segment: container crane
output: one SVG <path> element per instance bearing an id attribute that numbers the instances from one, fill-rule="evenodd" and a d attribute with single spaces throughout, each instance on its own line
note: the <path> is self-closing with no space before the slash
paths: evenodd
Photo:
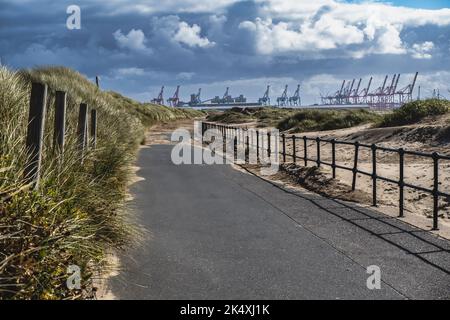
<path id="1" fill-rule="evenodd" d="M 268 85 L 263 97 L 261 98 L 259 98 L 258 102 L 262 105 L 269 106 L 270 104 L 270 95 L 269 97 L 270 91 L 270 85 Z"/>
<path id="2" fill-rule="evenodd" d="M 227 87 L 225 92 L 222 98 L 222 103 L 231 103 L 233 102 L 233 98 L 229 94 L 229 87 Z"/>
<path id="3" fill-rule="evenodd" d="M 396 92 L 396 93 L 398 96 L 398 97 L 400 104 L 406 103 L 412 101 L 412 95 L 416 81 L 418 76 L 418 72 L 416 72 L 412 82 L 405 87 Z"/>
<path id="4" fill-rule="evenodd" d="M 162 86 L 161 90 L 157 98 L 154 98 L 151 102 L 155 104 L 164 105 L 164 100 L 163 96 L 164 92 L 164 86 Z"/>
<path id="5" fill-rule="evenodd" d="M 357 86 L 351 93 L 350 95 L 351 103 L 357 104 L 358 102 L 359 94 L 359 90 L 362 80 L 362 78 L 360 78 Z"/>
<path id="6" fill-rule="evenodd" d="M 201 90 L 202 90 L 200 87 L 197 94 L 191 94 L 191 98 L 189 104 L 190 105 L 197 105 L 202 103 L 201 100 Z"/>
<path id="7" fill-rule="evenodd" d="M 386 76 L 382 85 L 383 86 L 378 87 L 374 92 L 369 94 L 370 98 L 370 103 L 373 104 L 379 103 L 381 97 L 382 97 L 386 83 L 388 79 L 388 75 L 386 75 Z"/>
<path id="8" fill-rule="evenodd" d="M 355 81 L 355 79 L 354 78 L 350 84 L 349 82 L 349 86 L 346 89 L 344 93 L 344 96 L 342 101 L 340 102 L 343 104 L 348 104 L 350 103 L 350 99 L 352 92 Z"/>
<path id="9" fill-rule="evenodd" d="M 300 90 L 300 84 L 298 84 L 297 88 L 293 96 L 289 98 L 289 105 L 293 106 L 297 106 L 301 105 Z"/>
<path id="10" fill-rule="evenodd" d="M 284 90 L 281 96 L 277 98 L 277 102 L 278 106 L 286 106 L 288 102 L 287 92 L 288 88 L 288 85 L 286 85 Z"/>
<path id="11" fill-rule="evenodd" d="M 369 80 L 368 84 L 369 85 L 360 92 L 362 93 L 359 93 L 359 103 L 366 103 L 368 102 L 367 98 L 370 91 L 370 88 L 373 78 L 372 76 Z"/>
<path id="12" fill-rule="evenodd" d="M 175 92 L 173 96 L 167 100 L 168 104 L 172 107 L 178 107 L 180 103 L 179 97 L 179 93 L 180 85 L 178 85 Z"/>

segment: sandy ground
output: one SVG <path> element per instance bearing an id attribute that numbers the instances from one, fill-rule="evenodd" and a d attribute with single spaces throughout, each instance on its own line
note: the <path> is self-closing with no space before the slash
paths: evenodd
<path id="1" fill-rule="evenodd" d="M 383 129 L 371 129 L 363 126 L 350 129 L 324 132 L 312 132 L 304 135 L 311 137 L 333 138 L 346 141 L 359 141 L 363 143 L 373 143 L 390 148 L 398 148 L 402 147 L 406 150 L 429 152 L 437 151 L 441 153 L 446 153 L 450 150 L 448 144 L 438 146 L 415 141 L 408 141 L 409 135 L 402 136 L 394 133 L 391 128 Z M 405 165 L 404 170 L 405 182 L 429 189 L 433 189 L 433 163 L 431 159 L 409 155 L 405 155 Z M 428 217 L 432 217 L 432 196 L 428 193 L 405 187 L 405 211 Z M 382 151 L 377 151 L 377 174 L 395 180 L 399 179 L 399 154 Z M 377 181 L 377 191 L 381 205 L 398 207 L 399 199 L 398 186 L 384 181 Z M 337 164 L 348 167 L 353 167 L 354 157 L 354 146 L 338 145 L 336 157 Z M 441 192 L 450 193 L 450 161 L 441 160 L 439 167 L 439 188 Z M 361 147 L 358 158 L 358 169 L 368 172 L 372 172 L 372 160 L 371 149 Z M 442 219 L 447 221 L 450 217 L 450 197 L 441 197 L 439 214 Z M 372 193 L 372 178 L 362 175 L 358 175 L 357 182 L 357 189 Z M 352 172 L 338 169 L 336 178 L 350 186 L 352 181 Z M 321 143 L 321 161 L 331 162 L 331 144 Z M 315 159 L 317 147 L 315 142 L 308 143 L 309 154 Z M 297 153 L 303 152 L 303 144 L 297 145 Z M 323 171 L 331 174 L 331 168 L 324 165 Z M 288 152 L 292 153 L 292 145 L 290 141 L 287 145 Z"/>
<path id="2" fill-rule="evenodd" d="M 112 251 L 106 255 L 105 269 L 99 270 L 93 277 L 93 285 L 96 289 L 95 296 L 97 300 L 115 300 L 116 298 L 110 289 L 108 283 L 109 283 L 109 279 L 118 275 L 121 269 L 120 259 L 118 257 L 116 252 Z M 140 168 L 136 166 L 130 167 L 131 173 L 129 183 L 129 187 L 138 182 L 145 179 L 137 175 Z M 128 192 L 126 199 L 127 202 L 132 201 L 134 197 Z"/>

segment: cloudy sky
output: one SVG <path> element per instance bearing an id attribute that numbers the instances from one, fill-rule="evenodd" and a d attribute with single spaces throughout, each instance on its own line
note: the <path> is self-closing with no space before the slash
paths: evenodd
<path id="1" fill-rule="evenodd" d="M 382 78 L 387 74 L 401 73 L 400 86 L 407 86 L 414 72 L 419 71 L 418 83 L 424 95 L 430 95 L 433 89 L 438 89 L 448 98 L 450 85 L 450 0 L 421 1 L 417 0 L 368 1 L 306 0 L 256 0 L 250 1 L 228 0 L 113 0 L 105 1 L 0 0 L 0 55 L 2 63 L 15 68 L 32 67 L 36 65 L 65 65 L 76 69 L 90 78 L 100 75 L 102 88 L 115 90 L 142 101 L 147 101 L 156 96 L 161 85 L 166 85 L 166 99 L 181 84 L 181 96 L 186 102 L 190 94 L 202 86 L 204 99 L 223 94 L 226 86 L 230 86 L 231 94 L 236 96 L 242 93 L 252 100 L 262 95 L 267 84 L 272 85 L 272 97 L 278 96 L 287 83 L 291 92 L 301 83 L 304 104 L 319 102 L 320 95 L 336 91 L 344 79 L 363 78 L 362 85 L 366 84 L 370 76 L 374 76 L 374 86 L 380 86 Z M 81 30 L 69 30 L 66 25 L 67 9 L 71 5 L 78 5 L 81 10 Z"/>

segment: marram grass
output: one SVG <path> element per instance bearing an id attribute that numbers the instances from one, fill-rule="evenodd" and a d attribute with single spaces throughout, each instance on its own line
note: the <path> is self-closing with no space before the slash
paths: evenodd
<path id="1" fill-rule="evenodd" d="M 25 140 L 31 81 L 40 81 L 48 84 L 49 90 L 45 131 L 41 184 L 38 191 L 20 193 L 7 203 L 0 203 L 0 299 L 79 299 L 92 297 L 90 277 L 96 270 L 106 267 L 105 254 L 113 248 L 120 249 L 132 242 L 132 236 L 137 230 L 126 216 L 129 212 L 125 201 L 130 169 L 147 126 L 157 122 L 199 116 L 198 112 L 137 103 L 116 93 L 101 91 L 80 74 L 65 67 L 47 67 L 15 72 L 0 66 L 0 168 L 12 167 L 9 171 L 0 173 L 0 194 L 20 188 L 24 183 L 21 177 L 26 159 Z M 76 143 L 76 124 L 80 102 L 96 107 L 98 115 L 98 127 L 97 150 L 87 150 L 82 166 Z M 64 155 L 60 156 L 52 149 L 54 99 L 56 89 L 68 92 L 66 148 Z M 82 290 L 69 290 L 66 286 L 68 265 L 78 265 L 82 271 Z"/>

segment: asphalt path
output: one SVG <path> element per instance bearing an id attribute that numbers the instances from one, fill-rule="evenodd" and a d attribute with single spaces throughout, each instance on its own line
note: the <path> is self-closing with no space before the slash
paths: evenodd
<path id="1" fill-rule="evenodd" d="M 143 180 L 133 185 L 131 191 L 134 198 L 131 204 L 137 221 L 149 234 L 143 242 L 120 255 L 122 271 L 110 281 L 112 293 L 119 299 L 450 299 L 450 243 L 393 218 L 382 215 L 374 211 L 301 191 L 292 192 L 250 174 L 233 169 L 230 165 L 174 165 L 170 158 L 172 145 L 154 145 L 141 150 L 138 161 L 140 169 L 137 173 Z M 379 266 L 381 273 L 381 289 L 367 288 L 367 266 Z"/>

